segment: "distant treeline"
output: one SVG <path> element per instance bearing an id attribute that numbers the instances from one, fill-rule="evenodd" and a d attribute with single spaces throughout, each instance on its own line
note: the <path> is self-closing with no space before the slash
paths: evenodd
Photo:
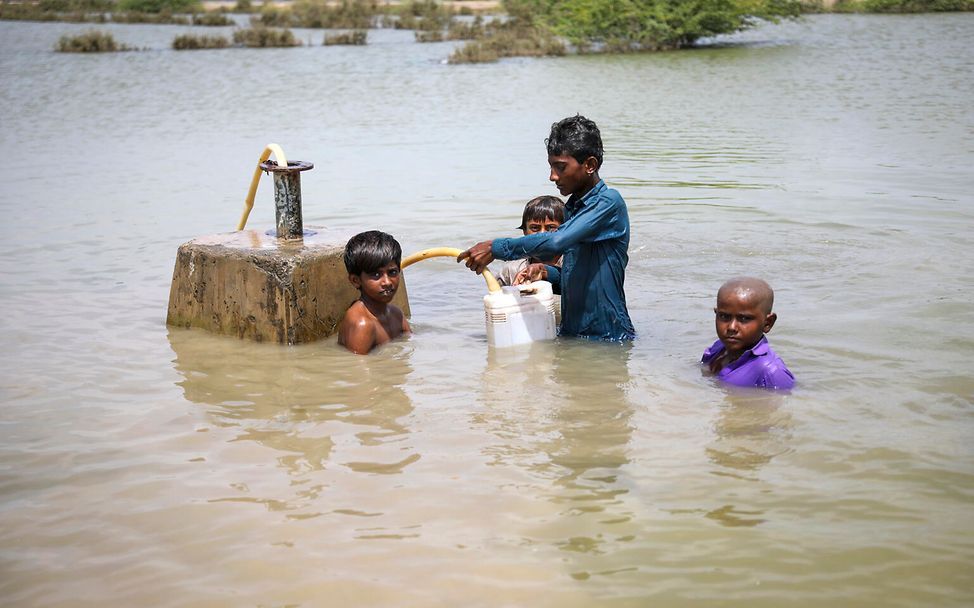
<path id="1" fill-rule="evenodd" d="M 469 17 L 472 11 L 432 0 L 413 0 L 392 4 L 370 0 L 295 0 L 289 4 L 263 3 L 261 10 L 251 15 L 252 31 L 234 35 L 234 44 L 248 46 L 290 46 L 296 41 L 288 37 L 278 40 L 274 31 L 295 27 L 351 30 L 358 33 L 374 27 L 391 27 L 414 30 L 418 42 L 467 41 L 450 55 L 450 63 L 487 62 L 510 56 L 559 56 L 567 53 L 632 52 L 680 49 L 693 46 L 703 39 L 744 30 L 766 21 L 794 18 L 804 13 L 822 11 L 891 13 L 974 10 L 973 0 L 501 0 L 502 15 Z M 7 15 L 35 12 L 42 15 L 79 16 L 78 20 L 148 21 L 208 25 L 233 25 L 225 15 L 214 13 L 185 17 L 179 14 L 200 10 L 199 0 L 41 0 L 36 4 L 0 4 L 0 18 L 27 18 Z M 205 38 L 181 40 L 181 48 L 224 48 L 222 39 Z M 329 44 L 365 44 L 365 37 L 360 33 L 331 37 Z M 237 0 L 235 11 L 249 11 L 252 6 L 249 0 Z"/>

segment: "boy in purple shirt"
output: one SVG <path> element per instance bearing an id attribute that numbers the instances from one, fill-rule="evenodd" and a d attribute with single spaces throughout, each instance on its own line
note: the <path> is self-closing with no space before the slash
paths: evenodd
<path id="1" fill-rule="evenodd" d="M 702 360 L 719 379 L 731 385 L 775 389 L 791 389 L 794 385 L 794 376 L 771 348 L 764 334 L 770 331 L 775 323 L 777 316 L 772 312 L 774 295 L 771 287 L 763 280 L 750 277 L 740 277 L 729 280 L 720 287 L 717 296 L 717 305 L 714 310 L 718 340 L 704 352 Z"/>

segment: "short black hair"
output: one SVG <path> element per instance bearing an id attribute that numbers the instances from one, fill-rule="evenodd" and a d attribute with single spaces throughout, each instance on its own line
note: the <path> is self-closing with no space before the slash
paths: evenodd
<path id="1" fill-rule="evenodd" d="M 346 244 L 343 259 L 347 272 L 352 275 L 376 272 L 382 267 L 392 262 L 400 265 L 402 253 L 401 247 L 394 237 L 386 233 L 376 230 L 371 230 L 354 235 Z"/>
<path id="2" fill-rule="evenodd" d="M 518 229 L 525 230 L 527 224 L 531 221 L 542 221 L 548 217 L 559 222 L 559 224 L 564 222 L 564 203 L 560 198 L 548 195 L 543 195 L 530 200 L 525 206 L 522 216 L 522 221 Z"/>
<path id="3" fill-rule="evenodd" d="M 581 164 L 589 157 L 595 157 L 600 168 L 603 161 L 603 146 L 600 131 L 595 122 L 577 114 L 575 116 L 566 118 L 553 124 L 549 136 L 545 141 L 549 156 L 570 155 Z"/>

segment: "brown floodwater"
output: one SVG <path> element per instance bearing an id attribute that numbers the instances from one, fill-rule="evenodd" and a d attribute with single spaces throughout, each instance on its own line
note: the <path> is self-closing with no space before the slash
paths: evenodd
<path id="1" fill-rule="evenodd" d="M 0 331 L 0 597 L 4 606 L 686 606 L 968 606 L 974 603 L 974 312 L 973 308 L 974 14 L 890 16 L 821 16 L 760 28 L 689 52 L 515 60 L 479 66 L 446 66 L 453 43 L 416 44 L 410 32 L 372 30 L 368 47 L 322 47 L 320 31 L 296 31 L 310 46 L 292 49 L 172 52 L 171 39 L 193 27 L 104 25 L 138 52 L 79 56 L 52 52 L 58 37 L 89 25 L 0 22 L 0 140 L 7 155 L 0 190 Z M 291 347 L 247 342 L 164 325 L 175 251 L 183 241 L 235 229 L 256 158 L 269 141 L 316 167 L 302 176 L 306 223 L 345 233 L 376 228 L 396 234 L 406 252 L 515 235 L 524 201 L 552 193 L 543 142 L 551 122 L 580 111 L 600 123 L 607 150 L 602 176 L 628 201 L 633 231 L 625 290 L 639 338 L 628 346 L 561 340 L 502 351 L 488 348 L 483 320 L 484 281 L 444 258 L 423 262 L 406 271 L 415 335 L 360 358 L 327 341 Z M 696 361 L 714 338 L 712 307 L 717 286 L 738 273 L 764 276 L 775 288 L 778 323 L 768 338 L 799 380 L 788 395 L 728 390 L 702 373 Z M 264 179 L 248 228 L 273 228 L 270 180 Z"/>

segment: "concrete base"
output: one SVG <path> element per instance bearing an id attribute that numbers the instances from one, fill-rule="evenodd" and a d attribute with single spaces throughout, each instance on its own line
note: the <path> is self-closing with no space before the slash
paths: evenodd
<path id="1" fill-rule="evenodd" d="M 260 231 L 246 230 L 197 238 L 180 246 L 177 255 L 169 299 L 167 324 L 182 327 L 199 327 L 214 332 L 254 340 L 293 344 L 314 341 L 334 334 L 347 308 L 359 297 L 358 291 L 349 283 L 342 259 L 344 245 L 352 235 L 328 234 L 324 229 L 310 228 L 318 233 L 296 241 L 281 241 Z M 404 279 L 393 302 L 410 315 Z"/>

